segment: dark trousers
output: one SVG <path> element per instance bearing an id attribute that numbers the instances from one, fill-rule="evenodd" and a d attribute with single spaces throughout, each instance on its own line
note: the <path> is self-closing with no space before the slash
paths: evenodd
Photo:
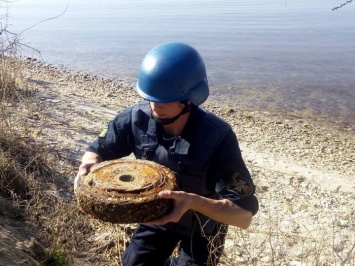
<path id="1" fill-rule="evenodd" d="M 128 247 L 122 255 L 122 260 L 123 266 L 188 266 L 213 266 L 217 264 L 222 253 L 227 227 L 219 225 L 213 234 L 207 237 L 200 232 L 187 235 L 159 226 L 140 224 L 135 231 Z M 180 241 L 178 256 L 175 258 L 170 257 L 175 248 Z"/>

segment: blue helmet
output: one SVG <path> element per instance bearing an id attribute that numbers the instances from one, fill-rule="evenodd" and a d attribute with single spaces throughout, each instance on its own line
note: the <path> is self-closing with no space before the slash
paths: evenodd
<path id="1" fill-rule="evenodd" d="M 139 72 L 138 80 L 136 84 L 136 88 L 139 94 L 145 99 L 154 102 L 164 103 L 176 101 L 189 100 L 195 105 L 200 105 L 206 100 L 209 94 L 209 90 L 205 66 L 201 57 L 197 51 L 192 47 L 183 43 L 171 42 L 159 45 L 150 50 L 143 60 Z"/>

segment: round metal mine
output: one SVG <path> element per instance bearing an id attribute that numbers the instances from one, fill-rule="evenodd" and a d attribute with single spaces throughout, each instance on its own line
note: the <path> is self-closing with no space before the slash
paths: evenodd
<path id="1" fill-rule="evenodd" d="M 174 190 L 176 183 L 175 175 L 168 168 L 151 161 L 131 159 L 118 159 L 100 163 L 93 166 L 89 174 L 81 176 L 77 185 L 76 194 L 80 206 L 83 211 L 101 220 L 114 223 L 135 223 L 146 222 L 161 217 L 172 209 L 174 200 L 158 198 L 158 193 L 163 190 Z"/>

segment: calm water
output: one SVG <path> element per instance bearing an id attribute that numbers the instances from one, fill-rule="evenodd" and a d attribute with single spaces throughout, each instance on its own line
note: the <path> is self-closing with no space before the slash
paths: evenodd
<path id="1" fill-rule="evenodd" d="M 199 50 L 206 63 L 213 98 L 246 109 L 275 110 L 319 116 L 343 123 L 355 124 L 355 3 L 351 3 L 333 12 L 333 7 L 346 1 L 318 0 L 320 1 L 292 0 L 232 0 L 228 1 L 196 0 L 108 0 L 98 1 L 70 0 L 65 1 L 43 0 L 19 0 L 10 4 L 8 23 L 13 31 L 18 33 L 41 21 L 46 20 L 21 34 L 23 42 L 39 50 L 44 61 L 73 70 L 80 70 L 116 79 L 120 79 L 134 85 L 140 63 L 147 51 L 159 43 L 169 41 L 180 41 L 189 43 Z M 23 50 L 24 55 L 31 55 L 31 51 Z M 50 20 L 63 12 L 61 16 Z M 7 11 L 2 7 L 1 13 Z"/>

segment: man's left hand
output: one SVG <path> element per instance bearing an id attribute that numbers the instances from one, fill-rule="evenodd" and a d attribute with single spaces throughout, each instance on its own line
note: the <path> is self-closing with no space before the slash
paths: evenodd
<path id="1" fill-rule="evenodd" d="M 167 191 L 162 191 L 159 193 L 159 197 L 162 198 L 169 199 L 173 199 L 174 201 L 174 207 L 172 211 L 166 215 L 160 218 L 147 222 L 147 224 L 157 225 L 161 225 L 165 224 L 169 222 L 178 222 L 185 212 L 189 210 L 189 203 L 188 205 L 189 199 L 191 194 L 187 193 L 183 191 L 171 191 L 165 190 Z"/>

